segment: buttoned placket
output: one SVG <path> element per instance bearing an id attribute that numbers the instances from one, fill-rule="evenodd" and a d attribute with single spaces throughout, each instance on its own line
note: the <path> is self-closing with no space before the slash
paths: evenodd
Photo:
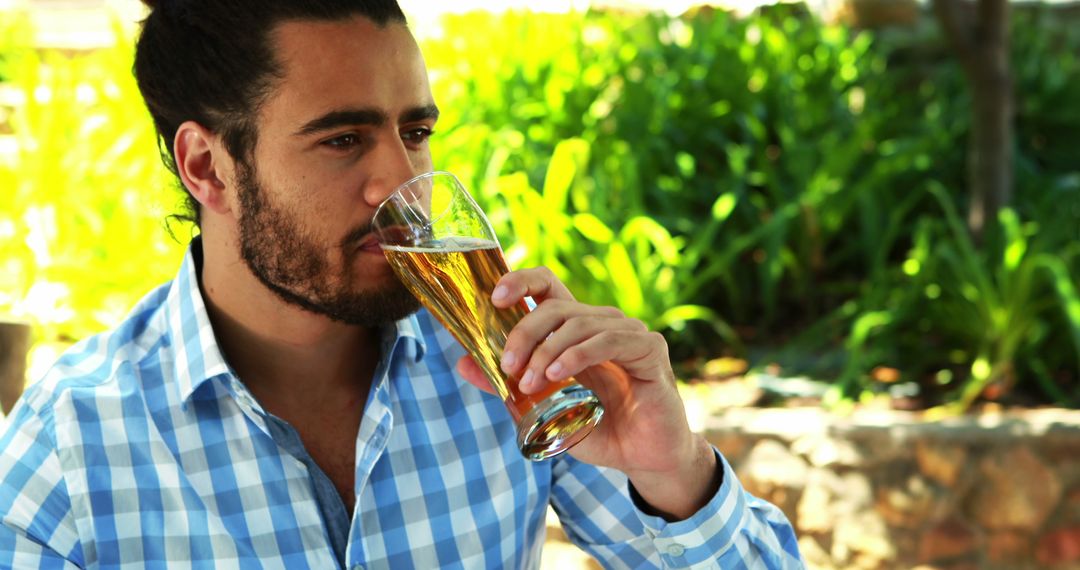
<path id="1" fill-rule="evenodd" d="M 356 443 L 356 464 L 354 491 L 359 506 L 361 496 L 368 483 L 375 464 L 386 450 L 394 419 L 392 411 L 390 392 L 391 375 L 396 366 L 401 365 L 408 356 L 405 345 L 401 343 L 402 339 L 395 334 L 396 330 L 392 329 L 385 332 L 382 340 L 381 355 L 390 355 L 381 359 L 372 380 L 372 391 L 364 412 Z M 366 555 L 363 540 L 362 518 L 358 508 L 353 511 L 346 555 L 347 567 L 351 569 L 364 569 L 363 561 Z"/>

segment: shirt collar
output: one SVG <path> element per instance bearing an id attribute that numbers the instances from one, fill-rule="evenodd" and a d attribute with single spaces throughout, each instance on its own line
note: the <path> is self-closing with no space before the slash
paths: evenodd
<path id="1" fill-rule="evenodd" d="M 215 378 L 236 378 L 221 351 L 209 317 L 199 283 L 203 260 L 201 242 L 201 237 L 195 237 L 190 244 L 177 276 L 170 286 L 166 301 L 166 310 L 169 334 L 174 346 L 174 372 L 181 400 L 185 405 L 200 388 Z M 384 327 L 381 337 L 384 359 L 398 345 L 409 345 L 414 349 L 406 352 L 416 363 L 422 360 L 427 348 L 416 313 L 396 321 L 392 327 Z"/>
<path id="2" fill-rule="evenodd" d="M 411 357 L 414 363 L 418 363 L 425 357 L 427 346 L 418 319 L 415 313 L 395 322 L 393 327 L 386 327 L 383 334 L 384 342 L 383 354 L 388 355 L 395 345 L 400 343 L 409 344 L 413 347 Z"/>
<path id="3" fill-rule="evenodd" d="M 198 389 L 213 378 L 230 375 L 231 371 L 220 349 L 211 324 L 199 284 L 202 262 L 201 237 L 195 237 L 190 244 L 177 276 L 171 284 L 166 300 L 166 313 L 168 317 L 168 328 L 174 349 L 174 371 L 181 400 L 185 404 Z"/>

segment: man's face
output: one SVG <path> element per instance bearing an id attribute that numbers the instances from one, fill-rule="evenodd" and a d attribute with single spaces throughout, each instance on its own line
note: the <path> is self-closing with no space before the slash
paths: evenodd
<path id="1" fill-rule="evenodd" d="M 437 116 L 421 53 L 406 26 L 392 23 L 382 29 L 366 18 L 358 17 L 338 22 L 288 22 L 278 26 L 272 36 L 284 73 L 257 117 L 258 140 L 251 165 L 238 165 L 236 183 L 240 205 L 240 246 L 243 259 L 260 281 L 286 301 L 341 322 L 372 327 L 404 317 L 420 306 L 396 278 L 372 236 L 370 222 L 376 207 L 397 185 L 432 168 L 427 140 Z"/>

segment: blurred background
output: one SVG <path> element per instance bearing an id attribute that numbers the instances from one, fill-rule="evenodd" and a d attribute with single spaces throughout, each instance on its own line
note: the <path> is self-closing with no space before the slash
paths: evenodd
<path id="1" fill-rule="evenodd" d="M 618 306 L 667 336 L 692 416 L 700 426 L 729 407 L 807 407 L 845 417 L 862 410 L 908 410 L 927 422 L 1001 410 L 1075 408 L 1080 402 L 1080 13 L 1075 4 L 990 0 L 823 0 L 805 3 L 642 1 L 487 1 L 447 2 L 401 1 L 426 55 L 442 117 L 432 144 L 436 167 L 458 173 L 489 212 L 513 266 L 547 265 L 586 302 Z M 152 126 L 131 74 L 133 39 L 144 8 L 135 0 L 0 0 L 0 401 L 5 409 L 71 343 L 116 324 L 143 294 L 173 276 L 194 229 L 166 218 L 180 207 L 182 190 L 160 164 Z M 1020 525 L 993 527 L 999 513 L 970 515 L 957 529 L 949 515 L 923 513 L 946 546 L 939 552 L 922 537 L 906 546 L 889 528 L 924 528 L 883 514 L 890 551 L 861 536 L 861 547 L 839 548 L 836 528 L 799 527 L 825 537 L 813 567 L 903 567 L 943 560 L 941 567 L 1074 567 L 1080 553 L 1080 492 L 1069 492 L 1080 468 L 1057 478 L 1051 504 L 1072 496 L 1069 513 L 1048 512 Z M 961 508 L 974 500 L 931 474 L 922 478 Z M 983 552 L 997 543 L 1010 545 L 998 559 Z M 1058 537 L 1045 548 L 1039 533 Z"/>

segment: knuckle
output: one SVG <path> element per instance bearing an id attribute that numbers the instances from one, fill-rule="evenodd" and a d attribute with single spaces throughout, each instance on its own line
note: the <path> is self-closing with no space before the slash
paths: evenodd
<path id="1" fill-rule="evenodd" d="M 568 330 L 578 332 L 592 330 L 597 328 L 597 324 L 596 319 L 583 315 L 575 315 L 567 318 L 563 326 L 568 328 Z"/>
<path id="2" fill-rule="evenodd" d="M 621 331 L 607 330 L 603 330 L 596 335 L 597 341 L 605 345 L 614 345 L 623 341 L 623 335 Z"/>
<path id="3" fill-rule="evenodd" d="M 579 347 L 572 347 L 565 350 L 559 359 L 568 368 L 575 368 L 579 367 L 584 359 L 583 349 Z"/>
<path id="4" fill-rule="evenodd" d="M 606 306 L 602 307 L 603 313 L 607 316 L 614 318 L 622 318 L 626 316 L 624 312 L 619 308 L 615 306 Z"/>
<path id="5" fill-rule="evenodd" d="M 534 362 L 548 362 L 554 358 L 556 350 L 553 344 L 544 339 L 537 344 L 533 350 L 531 360 Z"/>
<path id="6" fill-rule="evenodd" d="M 573 312 L 575 303 L 566 299 L 550 298 L 546 301 L 552 310 L 556 310 L 563 313 L 568 313 Z"/>
<path id="7" fill-rule="evenodd" d="M 527 269 L 521 270 L 518 272 L 531 283 L 535 285 L 548 282 L 555 276 L 551 269 L 545 266 L 538 266 Z"/>
<path id="8" fill-rule="evenodd" d="M 503 344 L 503 352 L 518 352 L 518 346 L 517 337 L 514 332 L 511 332 L 506 338 Z"/>

